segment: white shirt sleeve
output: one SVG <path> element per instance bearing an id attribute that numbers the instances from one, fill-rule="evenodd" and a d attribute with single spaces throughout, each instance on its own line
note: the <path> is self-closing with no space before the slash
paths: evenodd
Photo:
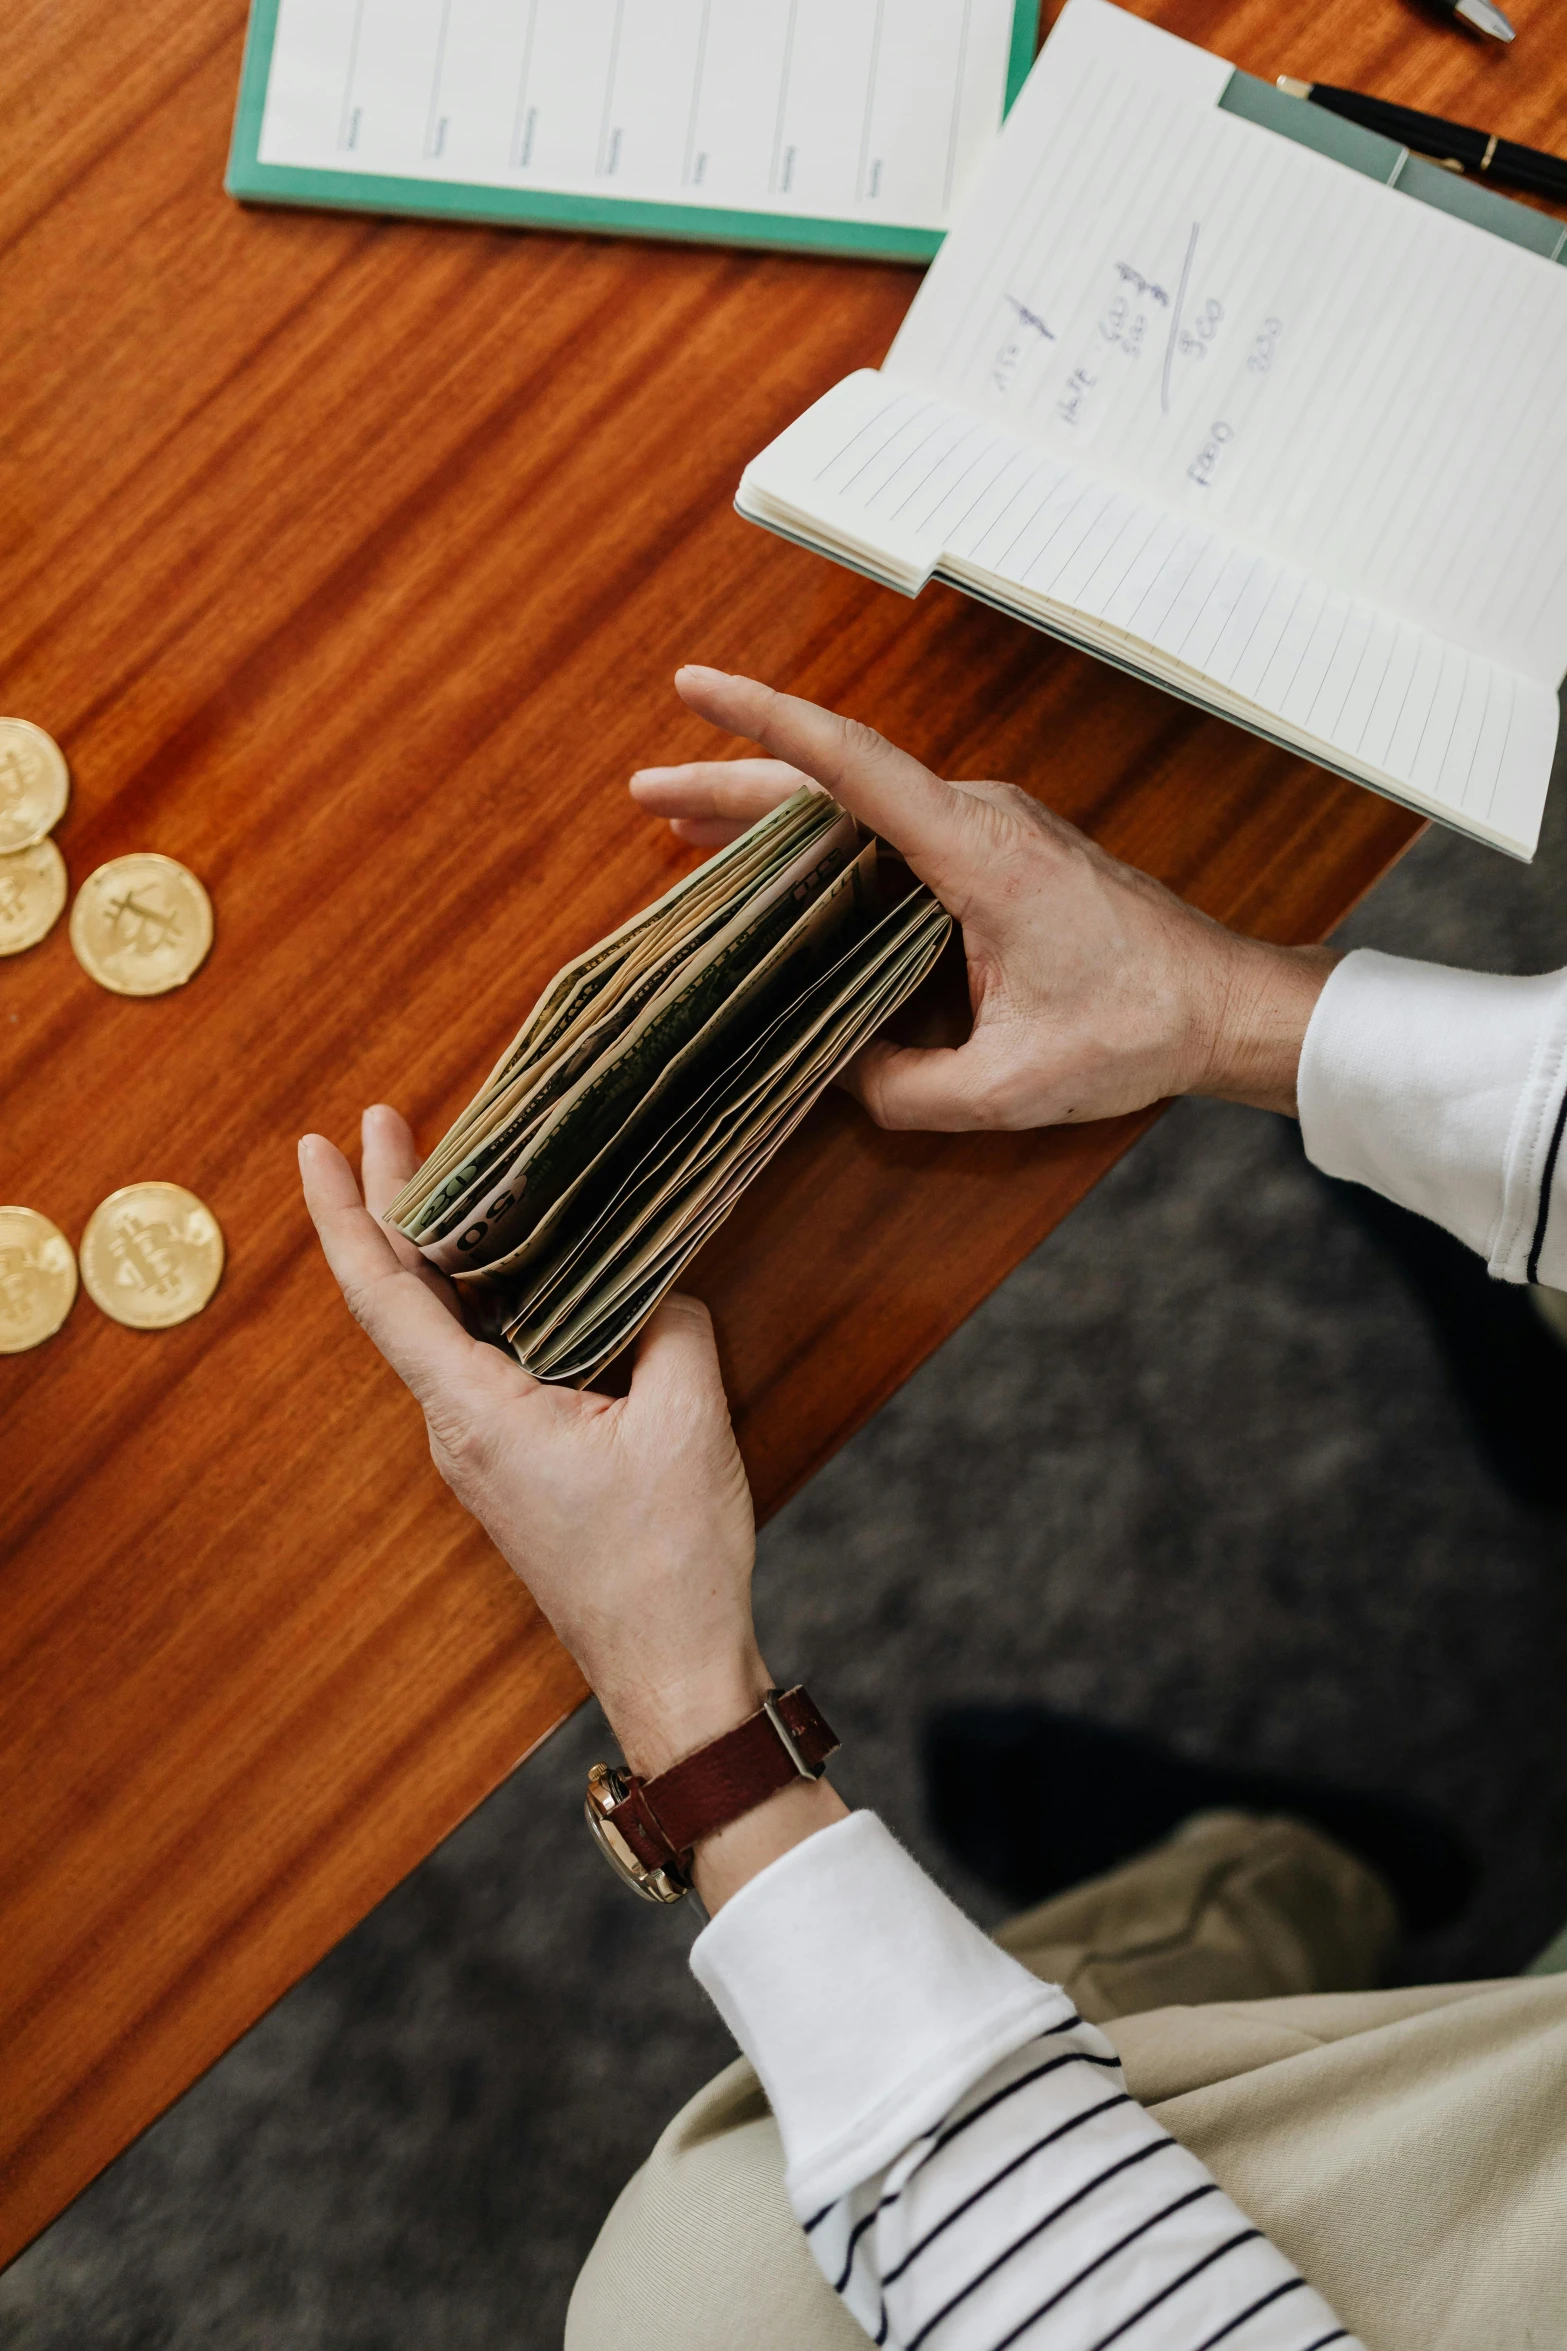
<path id="1" fill-rule="evenodd" d="M 1567 970 L 1531 978 L 1468 973 L 1360 948 L 1336 966 L 1318 1001 L 1304 1041 L 1297 1088 L 1306 1154 L 1327 1174 L 1356 1181 L 1441 1225 L 1484 1257 L 1494 1277 L 1567 1289 L 1567 1153 L 1562 1144 L 1567 1105 Z"/>
<path id="2" fill-rule="evenodd" d="M 1222 2341 L 1234 2351 L 1357 2351 L 1323 2300 L 1187 2152 L 1130 2097 L 1110 2040 L 1076 2014 L 1062 1989 L 1039 1982 L 959 1912 L 871 1814 L 860 1812 L 805 1840 L 743 1887 L 696 1940 L 691 1965 L 761 2078 L 783 2138 L 788 2193 L 824 2275 L 874 2342 L 913 2351 L 994 2351 L 1017 2340 L 1028 2351 L 1080 2351 L 1124 2338 L 1139 2351 L 1192 2351 Z"/>

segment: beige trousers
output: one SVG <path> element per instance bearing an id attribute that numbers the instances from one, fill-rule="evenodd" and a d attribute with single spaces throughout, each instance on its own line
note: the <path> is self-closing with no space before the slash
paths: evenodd
<path id="1" fill-rule="evenodd" d="M 1150 1855 L 1011 1921 L 997 1938 L 1038 1976 L 1062 1983 L 1117 2044 L 1131 2089 L 1283 2249 L 1371 2351 L 1561 2351 L 1567 2344 L 1567 1974 L 1391 1991 L 1373 1991 L 1393 1942 L 1393 1910 L 1379 1878 L 1326 1838 L 1291 1820 L 1203 1815 Z M 743 2061 L 729 2066 L 676 2117 L 614 2206 L 578 2281 L 567 2320 L 566 2351 L 862 2351 L 866 2339 L 820 2276 L 784 2197 L 779 2136 L 754 2075 Z"/>

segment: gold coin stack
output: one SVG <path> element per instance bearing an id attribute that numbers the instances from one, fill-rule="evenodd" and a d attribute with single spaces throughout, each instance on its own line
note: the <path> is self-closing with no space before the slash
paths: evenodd
<path id="1" fill-rule="evenodd" d="M 96 1208 L 81 1238 L 80 1275 L 88 1293 L 107 1316 L 134 1330 L 166 1329 L 202 1311 L 217 1287 L 225 1259 L 222 1232 L 206 1205 L 181 1186 L 159 1181 L 122 1186 Z M 213 938 L 212 905 L 200 880 L 174 858 L 140 851 L 100 865 L 78 892 L 70 920 L 70 943 L 82 968 L 106 990 L 132 998 L 161 994 L 188 981 L 205 959 Z M 67 902 L 67 872 L 52 833 L 68 803 L 70 782 L 66 760 L 50 736 L 30 721 L 0 716 L 0 956 L 22 952 L 46 937 Z M 60 1228 L 32 1208 L 0 1206 L 0 1353 L 16 1353 L 39 1345 L 61 1329 L 78 1287 L 78 1259 Z"/>
<path id="2" fill-rule="evenodd" d="M 97 868 L 78 893 L 69 924 L 72 948 L 87 974 L 111 992 L 134 997 L 161 994 L 188 981 L 204 960 L 214 937 L 211 902 L 200 880 L 178 861 L 155 852 L 140 852 L 118 857 Z M 52 833 L 66 810 L 70 787 L 69 769 L 60 748 L 46 732 L 28 720 L 0 716 L 0 956 L 22 952 L 46 937 L 67 902 L 67 872 Z"/>
<path id="3" fill-rule="evenodd" d="M 27 720 L 0 716 L 0 955 L 12 955 L 31 947 L 47 935 L 63 909 L 68 889 L 65 863 L 51 833 L 65 811 L 69 796 L 69 772 L 61 751 L 48 734 Z"/>

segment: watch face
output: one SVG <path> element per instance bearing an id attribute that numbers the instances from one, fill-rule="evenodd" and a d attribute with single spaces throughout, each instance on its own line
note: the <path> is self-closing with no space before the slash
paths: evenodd
<path id="1" fill-rule="evenodd" d="M 584 1804 L 585 1818 L 597 1845 L 619 1878 L 643 1898 L 654 1902 L 671 1903 L 682 1899 L 687 1887 L 672 1880 L 663 1869 L 651 1870 L 633 1852 L 608 1814 L 628 1793 L 624 1776 L 601 1764 L 592 1768 Z"/>

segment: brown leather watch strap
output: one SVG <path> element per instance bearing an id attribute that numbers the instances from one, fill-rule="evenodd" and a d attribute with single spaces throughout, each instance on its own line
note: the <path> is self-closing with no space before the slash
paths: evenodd
<path id="1" fill-rule="evenodd" d="M 771 1692 L 761 1708 L 735 1728 L 647 1782 L 632 1775 L 624 1797 L 607 1816 L 642 1863 L 650 1869 L 672 1870 L 687 1881 L 695 1843 L 739 1818 L 797 1779 L 817 1779 L 840 1743 L 802 1686 L 785 1692 Z"/>

